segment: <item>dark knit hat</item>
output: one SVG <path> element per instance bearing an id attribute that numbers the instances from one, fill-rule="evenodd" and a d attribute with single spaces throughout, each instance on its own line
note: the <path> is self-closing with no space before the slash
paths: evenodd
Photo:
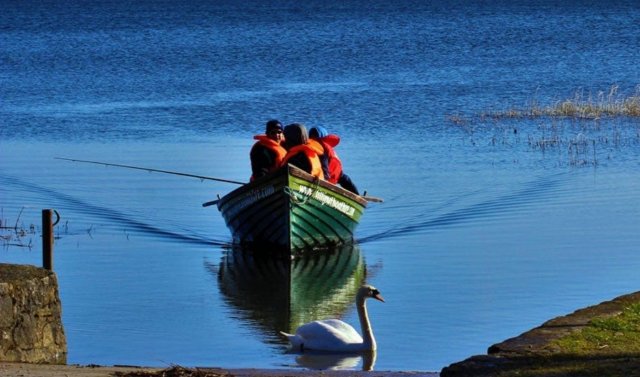
<path id="1" fill-rule="evenodd" d="M 283 126 L 281 122 L 275 119 L 271 119 L 273 120 L 269 120 L 266 124 L 266 132 L 267 134 L 271 132 L 271 131 L 278 130 L 283 131 Z"/>
<path id="2" fill-rule="evenodd" d="M 297 123 L 292 124 L 288 125 L 284 128 L 284 135 L 286 144 L 288 148 L 298 145 L 305 144 L 308 142 L 308 134 L 305 126 L 301 124 Z"/>

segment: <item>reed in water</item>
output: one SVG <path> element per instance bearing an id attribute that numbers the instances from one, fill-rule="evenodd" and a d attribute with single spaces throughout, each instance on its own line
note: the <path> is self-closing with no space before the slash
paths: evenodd
<path id="1" fill-rule="evenodd" d="M 581 119 L 598 119 L 604 117 L 640 117 L 640 85 L 637 86 L 634 93 L 626 97 L 620 96 L 618 92 L 619 88 L 617 85 L 612 85 L 608 92 L 600 91 L 595 96 L 590 93 L 586 94 L 581 90 L 576 92 L 572 98 L 558 101 L 555 104 L 547 106 L 540 106 L 536 100 L 532 101 L 527 109 L 512 109 L 501 111 L 483 113 L 481 117 L 500 118 L 525 118 L 548 117 L 565 117 Z"/>
<path id="2" fill-rule="evenodd" d="M 34 224 L 32 224 L 28 227 L 23 224 L 20 219 L 24 210 L 24 206 L 20 211 L 15 221 L 9 221 L 4 216 L 4 209 L 0 209 L 0 239 L 3 247 L 15 246 L 20 247 L 25 247 L 31 249 L 33 242 L 32 238 L 36 232 L 36 228 Z"/>

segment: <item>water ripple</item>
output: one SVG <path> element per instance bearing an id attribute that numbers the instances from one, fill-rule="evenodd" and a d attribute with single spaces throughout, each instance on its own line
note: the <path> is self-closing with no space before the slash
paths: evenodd
<path id="1" fill-rule="evenodd" d="M 568 173 L 560 173 L 543 177 L 527 183 L 519 190 L 488 200 L 473 204 L 430 218 L 424 212 L 414 217 L 427 220 L 414 222 L 409 221 L 406 225 L 392 228 L 372 235 L 366 236 L 358 240 L 359 244 L 402 236 L 423 230 L 428 230 L 448 227 L 476 221 L 484 221 L 538 204 L 553 195 L 557 194 L 564 180 L 560 179 Z M 453 205 L 454 201 L 448 201 L 448 205 Z M 430 208 L 428 213 L 433 213 L 434 209 Z"/>
<path id="2" fill-rule="evenodd" d="M 196 244 L 201 244 L 221 246 L 227 246 L 228 242 L 207 239 L 197 234 L 190 233 L 186 229 L 179 232 L 164 229 L 136 219 L 125 213 L 110 208 L 92 204 L 67 194 L 62 193 L 52 189 L 25 181 L 18 178 L 0 174 L 0 181 L 7 189 L 17 189 L 50 198 L 54 198 L 60 202 L 58 206 L 65 208 L 94 217 L 107 220 L 112 223 L 118 224 L 136 231 L 143 234 L 148 234 L 175 241 L 185 241 Z"/>

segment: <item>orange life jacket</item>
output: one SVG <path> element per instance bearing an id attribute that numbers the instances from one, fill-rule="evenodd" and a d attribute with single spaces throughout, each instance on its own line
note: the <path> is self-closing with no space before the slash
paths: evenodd
<path id="1" fill-rule="evenodd" d="M 323 155 L 325 152 L 324 148 L 321 143 L 316 140 L 312 139 L 308 139 L 307 143 L 306 145 L 310 147 L 318 156 Z"/>
<path id="2" fill-rule="evenodd" d="M 322 147 L 317 141 L 309 140 L 307 144 L 303 144 L 295 146 L 288 150 L 287 154 L 285 155 L 281 164 L 282 166 L 286 166 L 290 158 L 302 152 L 307 158 L 310 164 L 311 168 L 310 174 L 314 177 L 325 180 L 324 175 L 322 169 L 320 160 L 318 156 L 323 153 Z"/>
<path id="3" fill-rule="evenodd" d="M 261 145 L 267 148 L 275 153 L 275 158 L 274 165 L 270 168 L 270 172 L 277 170 L 282 164 L 283 160 L 288 151 L 280 144 L 267 136 L 267 135 L 262 134 L 260 135 L 255 135 L 254 138 L 257 141 L 252 148 L 257 145 Z M 254 180 L 254 176 L 251 176 L 250 181 Z"/>

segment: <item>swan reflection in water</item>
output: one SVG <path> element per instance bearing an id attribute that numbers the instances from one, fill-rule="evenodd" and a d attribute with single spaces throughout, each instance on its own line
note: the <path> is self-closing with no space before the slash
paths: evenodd
<path id="1" fill-rule="evenodd" d="M 207 262 L 207 268 L 217 274 L 219 288 L 225 301 L 241 320 L 266 335 L 265 341 L 270 344 L 279 345 L 287 344 L 287 340 L 278 333 L 282 331 L 292 333 L 302 324 L 320 319 L 343 317 L 348 310 L 353 309 L 353 303 L 359 288 L 364 283 L 367 271 L 358 245 L 351 245 L 296 258 L 236 249 L 226 251 L 222 258 L 219 266 Z M 375 362 L 375 353 L 370 352 L 336 355 L 312 352 L 297 356 L 296 360 L 300 366 L 312 369 L 353 369 L 361 359 L 364 370 L 371 370 Z"/>
<path id="2" fill-rule="evenodd" d="M 296 362 L 301 366 L 308 369 L 319 370 L 352 370 L 357 368 L 359 363 L 362 362 L 362 371 L 372 371 L 375 365 L 377 354 L 375 350 L 371 351 L 363 351 L 351 354 L 327 353 L 316 351 L 305 351 L 305 353 L 296 356 Z"/>

